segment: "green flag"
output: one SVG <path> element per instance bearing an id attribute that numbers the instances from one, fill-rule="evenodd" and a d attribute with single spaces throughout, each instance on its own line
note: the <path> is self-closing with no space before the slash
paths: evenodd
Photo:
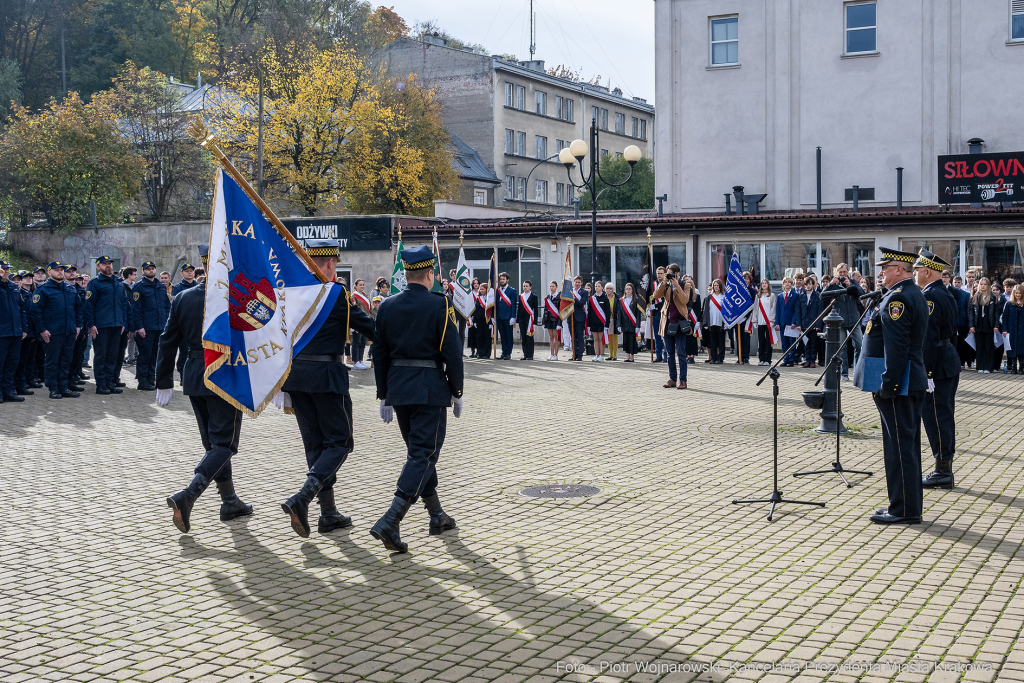
<path id="1" fill-rule="evenodd" d="M 402 262 L 404 247 L 400 237 L 392 276 L 390 286 L 391 293 L 396 293 L 402 291 L 406 288 L 406 281 L 404 269 Z"/>
<path id="2" fill-rule="evenodd" d="M 443 289 L 441 281 L 440 258 L 440 252 L 436 230 L 433 235 L 433 249 L 435 257 L 435 262 L 434 271 L 435 279 L 431 291 L 434 292 L 443 293 Z"/>

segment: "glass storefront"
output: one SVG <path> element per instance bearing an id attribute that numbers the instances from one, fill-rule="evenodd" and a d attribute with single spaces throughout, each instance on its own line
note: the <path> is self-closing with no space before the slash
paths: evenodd
<path id="1" fill-rule="evenodd" d="M 781 282 L 784 277 L 792 277 L 798 272 L 818 272 L 817 257 L 818 243 L 793 242 L 765 243 L 765 276 L 768 280 Z"/>
<path id="2" fill-rule="evenodd" d="M 842 263 L 846 263 L 852 274 L 855 270 L 865 277 L 874 277 L 874 264 L 876 260 L 874 252 L 874 241 L 849 242 L 820 242 L 822 273 L 834 274 L 834 269 Z"/>
<path id="3" fill-rule="evenodd" d="M 916 253 L 923 249 L 930 251 L 943 260 L 952 265 L 951 271 L 955 274 L 959 273 L 961 268 L 960 250 L 961 246 L 959 239 L 951 240 L 937 240 L 912 238 L 901 240 L 901 251 Z"/>
<path id="4" fill-rule="evenodd" d="M 610 280 L 612 276 L 612 247 L 608 246 L 604 247 L 599 246 L 597 249 L 597 259 L 596 264 L 597 280 L 606 281 Z M 575 269 L 576 273 L 583 277 L 584 282 L 590 282 L 593 265 L 592 260 L 593 256 L 592 247 L 589 246 L 585 247 L 580 246 L 578 250 L 578 262 Z"/>
<path id="5" fill-rule="evenodd" d="M 1024 250 L 1024 238 L 1016 239 L 990 239 L 966 240 L 966 270 L 974 270 L 982 276 L 1001 282 L 1007 278 L 1012 278 L 1018 282 L 1024 281 L 1024 260 L 1021 255 Z"/>
<path id="6" fill-rule="evenodd" d="M 738 254 L 741 267 L 745 271 L 751 272 L 754 284 L 761 280 L 761 244 L 740 243 L 742 244 L 724 244 L 710 245 L 710 280 L 721 279 L 724 283 L 732 256 L 734 252 Z"/>

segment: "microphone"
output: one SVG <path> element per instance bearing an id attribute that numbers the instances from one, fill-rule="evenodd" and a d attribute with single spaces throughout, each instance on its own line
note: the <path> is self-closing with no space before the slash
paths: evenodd
<path id="1" fill-rule="evenodd" d="M 862 301 L 879 300 L 885 293 L 881 290 L 876 290 L 860 296 L 859 299 Z"/>
<path id="2" fill-rule="evenodd" d="M 843 289 L 831 290 L 822 292 L 821 295 L 822 301 L 840 297 L 845 295 L 856 296 L 859 289 L 855 286 L 851 285 L 851 286 Z"/>

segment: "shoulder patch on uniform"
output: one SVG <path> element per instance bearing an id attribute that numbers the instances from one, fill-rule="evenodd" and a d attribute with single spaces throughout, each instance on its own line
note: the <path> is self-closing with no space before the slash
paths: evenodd
<path id="1" fill-rule="evenodd" d="M 140 297 L 140 293 L 138 292 L 133 292 L 133 300 L 138 301 Z"/>
<path id="2" fill-rule="evenodd" d="M 87 290 L 85 296 L 86 299 L 88 299 L 92 296 L 93 292 L 92 290 Z"/>
<path id="3" fill-rule="evenodd" d="M 887 312 L 891 320 L 898 320 L 902 315 L 905 309 L 904 303 L 897 301 L 892 301 L 887 306 Z"/>
<path id="4" fill-rule="evenodd" d="M 457 324 L 454 307 L 449 307 L 448 310 L 448 316 L 450 320 L 453 324 Z"/>
<path id="5" fill-rule="evenodd" d="M 930 316 L 933 312 L 935 307 L 935 303 L 930 300 L 927 302 L 928 306 L 928 313 Z"/>
<path id="6" fill-rule="evenodd" d="M 34 294 L 32 298 L 32 302 L 34 303 L 38 303 L 41 299 L 41 295 L 39 294 Z"/>

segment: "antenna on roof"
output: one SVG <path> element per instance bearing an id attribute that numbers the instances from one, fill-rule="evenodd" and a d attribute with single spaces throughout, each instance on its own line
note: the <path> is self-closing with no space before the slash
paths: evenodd
<path id="1" fill-rule="evenodd" d="M 533 0 L 530 0 L 530 45 L 529 49 L 530 55 L 530 60 L 533 61 L 536 48 L 536 15 L 533 9 Z"/>

